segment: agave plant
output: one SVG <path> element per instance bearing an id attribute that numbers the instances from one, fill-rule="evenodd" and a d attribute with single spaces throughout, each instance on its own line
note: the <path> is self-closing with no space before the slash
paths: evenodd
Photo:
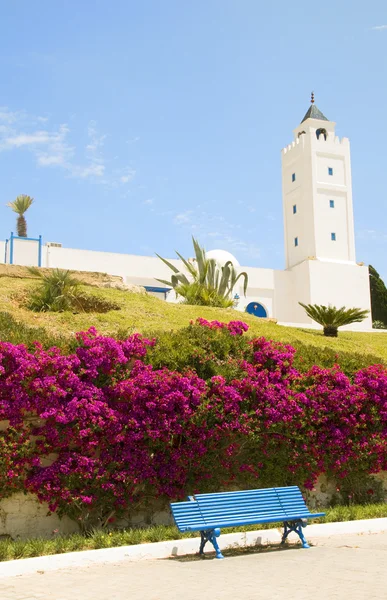
<path id="1" fill-rule="evenodd" d="M 184 303 L 196 305 L 220 307 L 226 308 L 234 305 L 234 301 L 232 298 L 232 292 L 239 279 L 244 279 L 244 294 L 246 295 L 248 283 L 248 275 L 244 271 L 238 274 L 234 266 L 231 261 L 226 262 L 224 266 L 220 267 L 215 259 L 207 259 L 205 251 L 199 244 L 195 238 L 192 237 L 195 254 L 195 261 L 191 262 L 187 260 L 178 252 L 175 252 L 182 262 L 186 269 L 187 273 L 181 271 L 174 265 L 157 254 L 157 255 L 173 272 L 170 281 L 159 279 L 157 281 L 172 287 L 178 296 L 184 297 Z"/>
<path id="2" fill-rule="evenodd" d="M 27 305 L 29 309 L 38 312 L 56 312 L 71 311 L 76 313 L 85 312 L 106 313 L 112 310 L 120 310 L 120 305 L 115 302 L 100 297 L 94 294 L 85 294 L 82 288 L 82 282 L 75 277 L 67 270 L 55 269 L 48 273 L 35 267 L 29 267 L 29 272 L 35 277 L 39 279 L 39 284 L 31 293 Z"/>
<path id="3" fill-rule="evenodd" d="M 56 269 L 48 274 L 34 267 L 30 267 L 29 272 L 40 279 L 40 285 L 32 292 L 28 306 L 30 310 L 41 312 L 45 312 L 50 311 L 55 312 L 59 312 L 71 310 L 75 308 L 82 310 L 82 303 L 83 295 L 81 291 L 81 282 L 72 276 L 70 272 L 65 270 Z"/>
<path id="4" fill-rule="evenodd" d="M 324 335 L 330 337 L 338 337 L 338 328 L 353 323 L 362 322 L 367 316 L 370 311 L 357 308 L 348 308 L 344 307 L 338 308 L 330 305 L 328 306 L 313 304 L 306 305 L 300 302 L 299 304 L 305 309 L 307 315 L 314 321 L 323 326 Z"/>
<path id="5" fill-rule="evenodd" d="M 27 195 L 22 194 L 17 197 L 15 201 L 9 203 L 6 205 L 14 211 L 14 212 L 18 214 L 17 223 L 17 233 L 19 237 L 27 237 L 27 225 L 25 217 L 25 212 L 29 209 L 33 202 L 33 198 Z"/>

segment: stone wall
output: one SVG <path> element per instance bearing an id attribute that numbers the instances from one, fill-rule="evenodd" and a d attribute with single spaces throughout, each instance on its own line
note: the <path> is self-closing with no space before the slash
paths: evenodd
<path id="1" fill-rule="evenodd" d="M 49 514 L 48 505 L 39 503 L 33 494 L 16 493 L 0 502 L 0 538 L 9 536 L 14 539 L 23 539 L 33 537 L 43 537 L 48 538 L 52 537 L 58 533 L 65 534 L 72 533 L 79 530 L 77 524 L 66 517 L 61 519 L 55 514 Z"/>
<path id="2" fill-rule="evenodd" d="M 41 537 L 48 538 L 61 534 L 67 534 L 79 531 L 77 524 L 65 516 L 62 520 L 55 514 L 50 514 L 47 504 L 38 502 L 35 496 L 29 494 L 17 493 L 10 497 L 0 501 L 0 538 L 9 536 L 14 539 L 24 539 L 34 537 Z M 168 507 L 159 505 L 153 510 L 145 510 L 140 507 L 126 519 L 117 524 L 121 527 L 143 527 L 160 524 L 171 525 L 173 521 Z M 336 492 L 336 482 L 330 481 L 323 475 L 318 480 L 315 487 L 315 491 L 307 493 L 307 503 L 310 510 L 315 511 L 320 508 L 328 506 L 333 496 Z M 387 496 L 387 472 L 383 472 L 373 477 L 382 483 L 384 490 Z"/>

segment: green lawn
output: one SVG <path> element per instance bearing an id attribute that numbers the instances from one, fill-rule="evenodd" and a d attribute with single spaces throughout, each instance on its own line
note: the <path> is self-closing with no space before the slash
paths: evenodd
<path id="1" fill-rule="evenodd" d="M 29 290 L 37 283 L 29 278 L 0 276 L 0 312 L 6 312 L 25 325 L 42 328 L 51 334 L 71 337 L 75 332 L 87 329 L 94 325 L 101 333 L 114 335 L 123 330 L 146 333 L 154 332 L 158 330 L 175 330 L 187 326 L 191 320 L 200 316 L 209 319 L 217 319 L 223 321 L 242 320 L 249 324 L 250 328 L 249 334 L 293 344 L 296 348 L 299 343 L 321 350 L 328 347 L 338 352 L 354 352 L 360 354 L 372 354 L 380 362 L 387 363 L 387 333 L 361 333 L 341 332 L 338 339 L 325 338 L 320 331 L 286 327 L 231 309 L 221 309 L 171 304 L 146 294 L 139 294 L 111 289 L 84 286 L 87 292 L 118 303 L 121 309 L 103 314 L 43 313 L 34 313 L 23 307 L 23 300 L 28 296 Z M 0 331 L 1 338 L 6 340 L 6 335 Z"/>
<path id="2" fill-rule="evenodd" d="M 171 304 L 146 294 L 138 294 L 107 288 L 100 288 L 89 285 L 85 286 L 85 291 L 118 303 L 122 310 L 112 311 L 104 314 L 42 313 L 34 313 L 23 307 L 23 302 L 28 296 L 29 292 L 36 283 L 23 267 L 4 267 L 0 272 L 0 312 L 6 312 L 25 325 L 42 328 L 52 335 L 61 335 L 69 338 L 76 332 L 95 326 L 101 333 L 115 335 L 121 330 L 145 333 L 154 332 L 158 330 L 174 330 L 187 326 L 189 321 L 200 316 L 209 319 L 217 319 L 223 321 L 243 319 L 250 327 L 249 334 L 268 338 L 292 344 L 296 347 L 300 344 L 315 347 L 320 353 L 323 348 L 328 347 L 338 352 L 345 352 L 374 355 L 375 361 L 387 363 L 387 333 L 361 333 L 341 332 L 338 339 L 325 338 L 320 331 L 279 326 L 275 322 L 266 321 L 232 309 L 221 309 Z M 89 282 L 99 283 L 104 276 L 99 274 L 86 274 Z M 6 334 L 0 330 L 0 337 L 6 340 Z"/>

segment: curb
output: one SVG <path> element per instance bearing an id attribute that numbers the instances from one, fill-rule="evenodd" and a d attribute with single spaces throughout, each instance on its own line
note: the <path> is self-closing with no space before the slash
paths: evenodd
<path id="1" fill-rule="evenodd" d="M 44 572 L 73 567 L 84 567 L 98 564 L 160 559 L 196 554 L 199 548 L 200 538 L 190 538 L 186 539 L 111 548 L 75 552 L 17 560 L 0 562 L 0 578 L 32 574 L 38 571 Z M 387 518 L 374 519 L 321 524 L 314 524 L 307 527 L 305 536 L 309 540 L 324 537 L 347 534 L 366 534 L 387 532 Z M 238 547 L 279 543 L 282 535 L 279 529 L 269 529 L 221 535 L 218 541 L 221 550 Z M 292 540 L 297 541 L 298 537 L 292 532 Z"/>

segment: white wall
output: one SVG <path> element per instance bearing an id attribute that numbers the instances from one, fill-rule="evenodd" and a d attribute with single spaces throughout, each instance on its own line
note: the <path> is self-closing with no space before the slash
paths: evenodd
<path id="1" fill-rule="evenodd" d="M 141 256 L 104 252 L 44 246 L 42 266 L 83 271 L 90 271 L 106 273 L 123 277 L 125 282 L 140 285 L 148 285 L 162 287 L 164 285 L 157 282 L 156 278 L 169 280 L 172 272 L 159 258 L 155 257 Z M 169 259 L 172 264 L 181 267 L 180 261 L 173 259 Z"/>
<path id="2" fill-rule="evenodd" d="M 337 307 L 358 308 L 365 309 L 370 311 L 371 307 L 369 279 L 369 272 L 367 266 L 360 266 L 356 264 L 342 264 L 335 262 L 325 262 L 317 261 L 309 261 L 311 303 L 324 304 L 324 305 L 331 304 Z M 361 323 L 352 325 L 351 329 L 357 330 L 372 329 L 372 318 L 370 312 L 368 318 Z"/>
<path id="3" fill-rule="evenodd" d="M 15 238 L 13 240 L 13 264 L 24 266 L 37 266 L 39 259 L 39 242 L 35 240 Z M 10 243 L 9 241 L 7 252 L 7 262 L 9 262 L 10 250 Z"/>
<path id="4" fill-rule="evenodd" d="M 5 263 L 5 245 L 6 245 L 5 241 L 0 241 L 0 263 Z"/>
<path id="5" fill-rule="evenodd" d="M 310 303 L 310 288 L 309 261 L 305 261 L 286 271 L 276 271 L 276 279 L 275 296 L 276 300 L 275 317 L 279 322 L 302 323 L 308 322 L 304 309 L 299 304 L 300 301 L 306 304 Z"/>
<path id="6" fill-rule="evenodd" d="M 368 310 L 371 309 L 368 267 L 350 263 L 343 263 L 314 260 L 309 260 L 297 265 L 290 270 L 282 272 L 276 270 L 275 295 L 276 300 L 274 313 L 276 319 L 282 323 L 317 325 L 308 317 L 299 302 L 314 304 L 352 307 Z M 372 326 L 371 313 L 363 322 L 351 325 L 350 330 L 370 330 Z"/>
<path id="7" fill-rule="evenodd" d="M 267 316 L 272 318 L 274 315 L 274 287 L 275 289 L 274 275 L 275 271 L 271 269 L 267 269 L 247 267 L 240 267 L 239 270 L 247 273 L 248 277 L 248 288 L 246 298 L 243 294 L 243 283 L 239 288 L 234 290 L 238 292 L 240 298 L 237 309 L 244 312 L 247 306 L 251 302 L 256 302 L 261 304 L 265 309 L 267 313 Z"/>

